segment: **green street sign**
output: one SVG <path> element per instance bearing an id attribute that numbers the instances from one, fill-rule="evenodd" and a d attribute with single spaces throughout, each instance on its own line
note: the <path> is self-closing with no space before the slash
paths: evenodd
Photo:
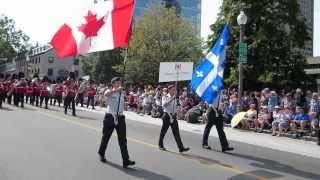
<path id="1" fill-rule="evenodd" d="M 245 43 L 240 43 L 239 46 L 239 63 L 242 64 L 246 64 L 247 62 L 247 44 Z"/>

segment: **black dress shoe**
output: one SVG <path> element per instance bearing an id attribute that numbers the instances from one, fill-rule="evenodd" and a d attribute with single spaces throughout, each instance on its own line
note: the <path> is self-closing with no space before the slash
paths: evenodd
<path id="1" fill-rule="evenodd" d="M 230 151 L 233 151 L 235 149 L 232 147 L 226 147 L 228 148 L 224 148 L 223 147 L 222 152 Z"/>
<path id="2" fill-rule="evenodd" d="M 128 161 L 123 162 L 123 168 L 129 168 L 127 167 L 131 166 L 135 165 L 135 161 L 128 160 Z"/>
<path id="3" fill-rule="evenodd" d="M 209 150 L 213 149 L 211 147 L 207 145 L 203 145 L 202 148 Z"/>
<path id="4" fill-rule="evenodd" d="M 99 153 L 98 152 L 100 159 L 100 161 L 104 163 L 108 162 L 107 161 L 104 155 L 103 155 Z"/>
<path id="5" fill-rule="evenodd" d="M 180 153 L 189 151 L 191 149 L 188 147 L 186 147 L 179 150 Z"/>
<path id="6" fill-rule="evenodd" d="M 166 148 L 162 146 L 159 146 L 159 150 L 166 151 Z"/>

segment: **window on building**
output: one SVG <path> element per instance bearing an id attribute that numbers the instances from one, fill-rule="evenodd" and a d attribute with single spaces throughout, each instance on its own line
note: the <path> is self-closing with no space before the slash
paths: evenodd
<path id="1" fill-rule="evenodd" d="M 48 70 L 48 74 L 47 72 L 48 76 L 53 76 L 53 70 L 54 69 L 50 68 Z"/>
<path id="2" fill-rule="evenodd" d="M 54 57 L 50 56 L 48 58 L 48 63 L 54 63 L 54 59 L 55 61 Z"/>

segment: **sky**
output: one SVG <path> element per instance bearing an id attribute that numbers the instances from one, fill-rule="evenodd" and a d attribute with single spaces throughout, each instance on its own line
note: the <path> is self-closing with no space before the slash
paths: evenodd
<path id="1" fill-rule="evenodd" d="M 219 10 L 223 0 L 202 0 L 202 6 L 201 27 L 201 36 L 206 42 L 208 35 L 209 35 L 213 34 L 210 28 L 210 25 L 215 23 L 214 22 L 216 21 Z"/>
<path id="2" fill-rule="evenodd" d="M 320 0 L 315 0 L 314 3 L 314 30 L 313 45 L 314 53 L 313 51 L 313 56 L 318 57 L 320 57 Z"/>
<path id="3" fill-rule="evenodd" d="M 17 28 L 23 30 L 31 39 L 31 43 L 35 44 L 37 42 L 43 45 L 49 42 L 54 34 L 59 28 L 63 24 L 68 22 L 72 23 L 79 22 L 79 18 L 83 17 L 86 13 L 89 7 L 93 4 L 93 0 L 0 0 L 0 14 L 3 14 L 15 20 Z M 202 6 L 202 29 L 201 31 L 202 37 L 206 37 L 212 33 L 208 26 L 216 21 L 217 16 L 222 0 L 201 0 L 204 2 Z M 314 25 L 314 56 L 320 56 L 320 0 L 315 0 Z"/>
<path id="4" fill-rule="evenodd" d="M 92 4 L 93 0 L 31 0 L 0 0 L 0 14 L 3 14 L 15 20 L 17 28 L 20 29 L 30 37 L 33 44 L 39 42 L 42 46 L 50 41 L 54 34 L 59 28 L 62 24 L 69 22 L 74 22 L 78 20 L 85 15 L 88 9 Z"/>

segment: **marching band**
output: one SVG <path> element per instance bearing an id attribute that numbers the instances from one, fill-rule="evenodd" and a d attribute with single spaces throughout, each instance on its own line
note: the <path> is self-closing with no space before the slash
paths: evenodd
<path id="1" fill-rule="evenodd" d="M 72 115 L 76 116 L 75 102 L 77 97 L 81 94 L 83 99 L 85 95 L 88 98 L 87 107 L 91 104 L 94 110 L 94 97 L 96 94 L 96 90 L 97 88 L 94 84 L 92 80 L 88 80 L 75 81 L 75 74 L 71 72 L 68 79 L 64 81 L 60 79 L 57 80 L 56 83 L 52 83 L 50 79 L 44 76 L 41 80 L 38 75 L 34 75 L 32 80 L 26 80 L 23 72 L 18 74 L 8 75 L 0 74 L 0 107 L 1 109 L 4 102 L 12 105 L 12 100 L 15 106 L 19 106 L 23 109 L 25 103 L 38 107 L 42 108 L 44 104 L 44 109 L 48 109 L 48 104 L 50 100 L 50 105 L 55 106 L 57 103 L 60 108 L 64 100 L 64 111 L 67 115 L 67 111 L 71 105 L 72 111 Z"/>

